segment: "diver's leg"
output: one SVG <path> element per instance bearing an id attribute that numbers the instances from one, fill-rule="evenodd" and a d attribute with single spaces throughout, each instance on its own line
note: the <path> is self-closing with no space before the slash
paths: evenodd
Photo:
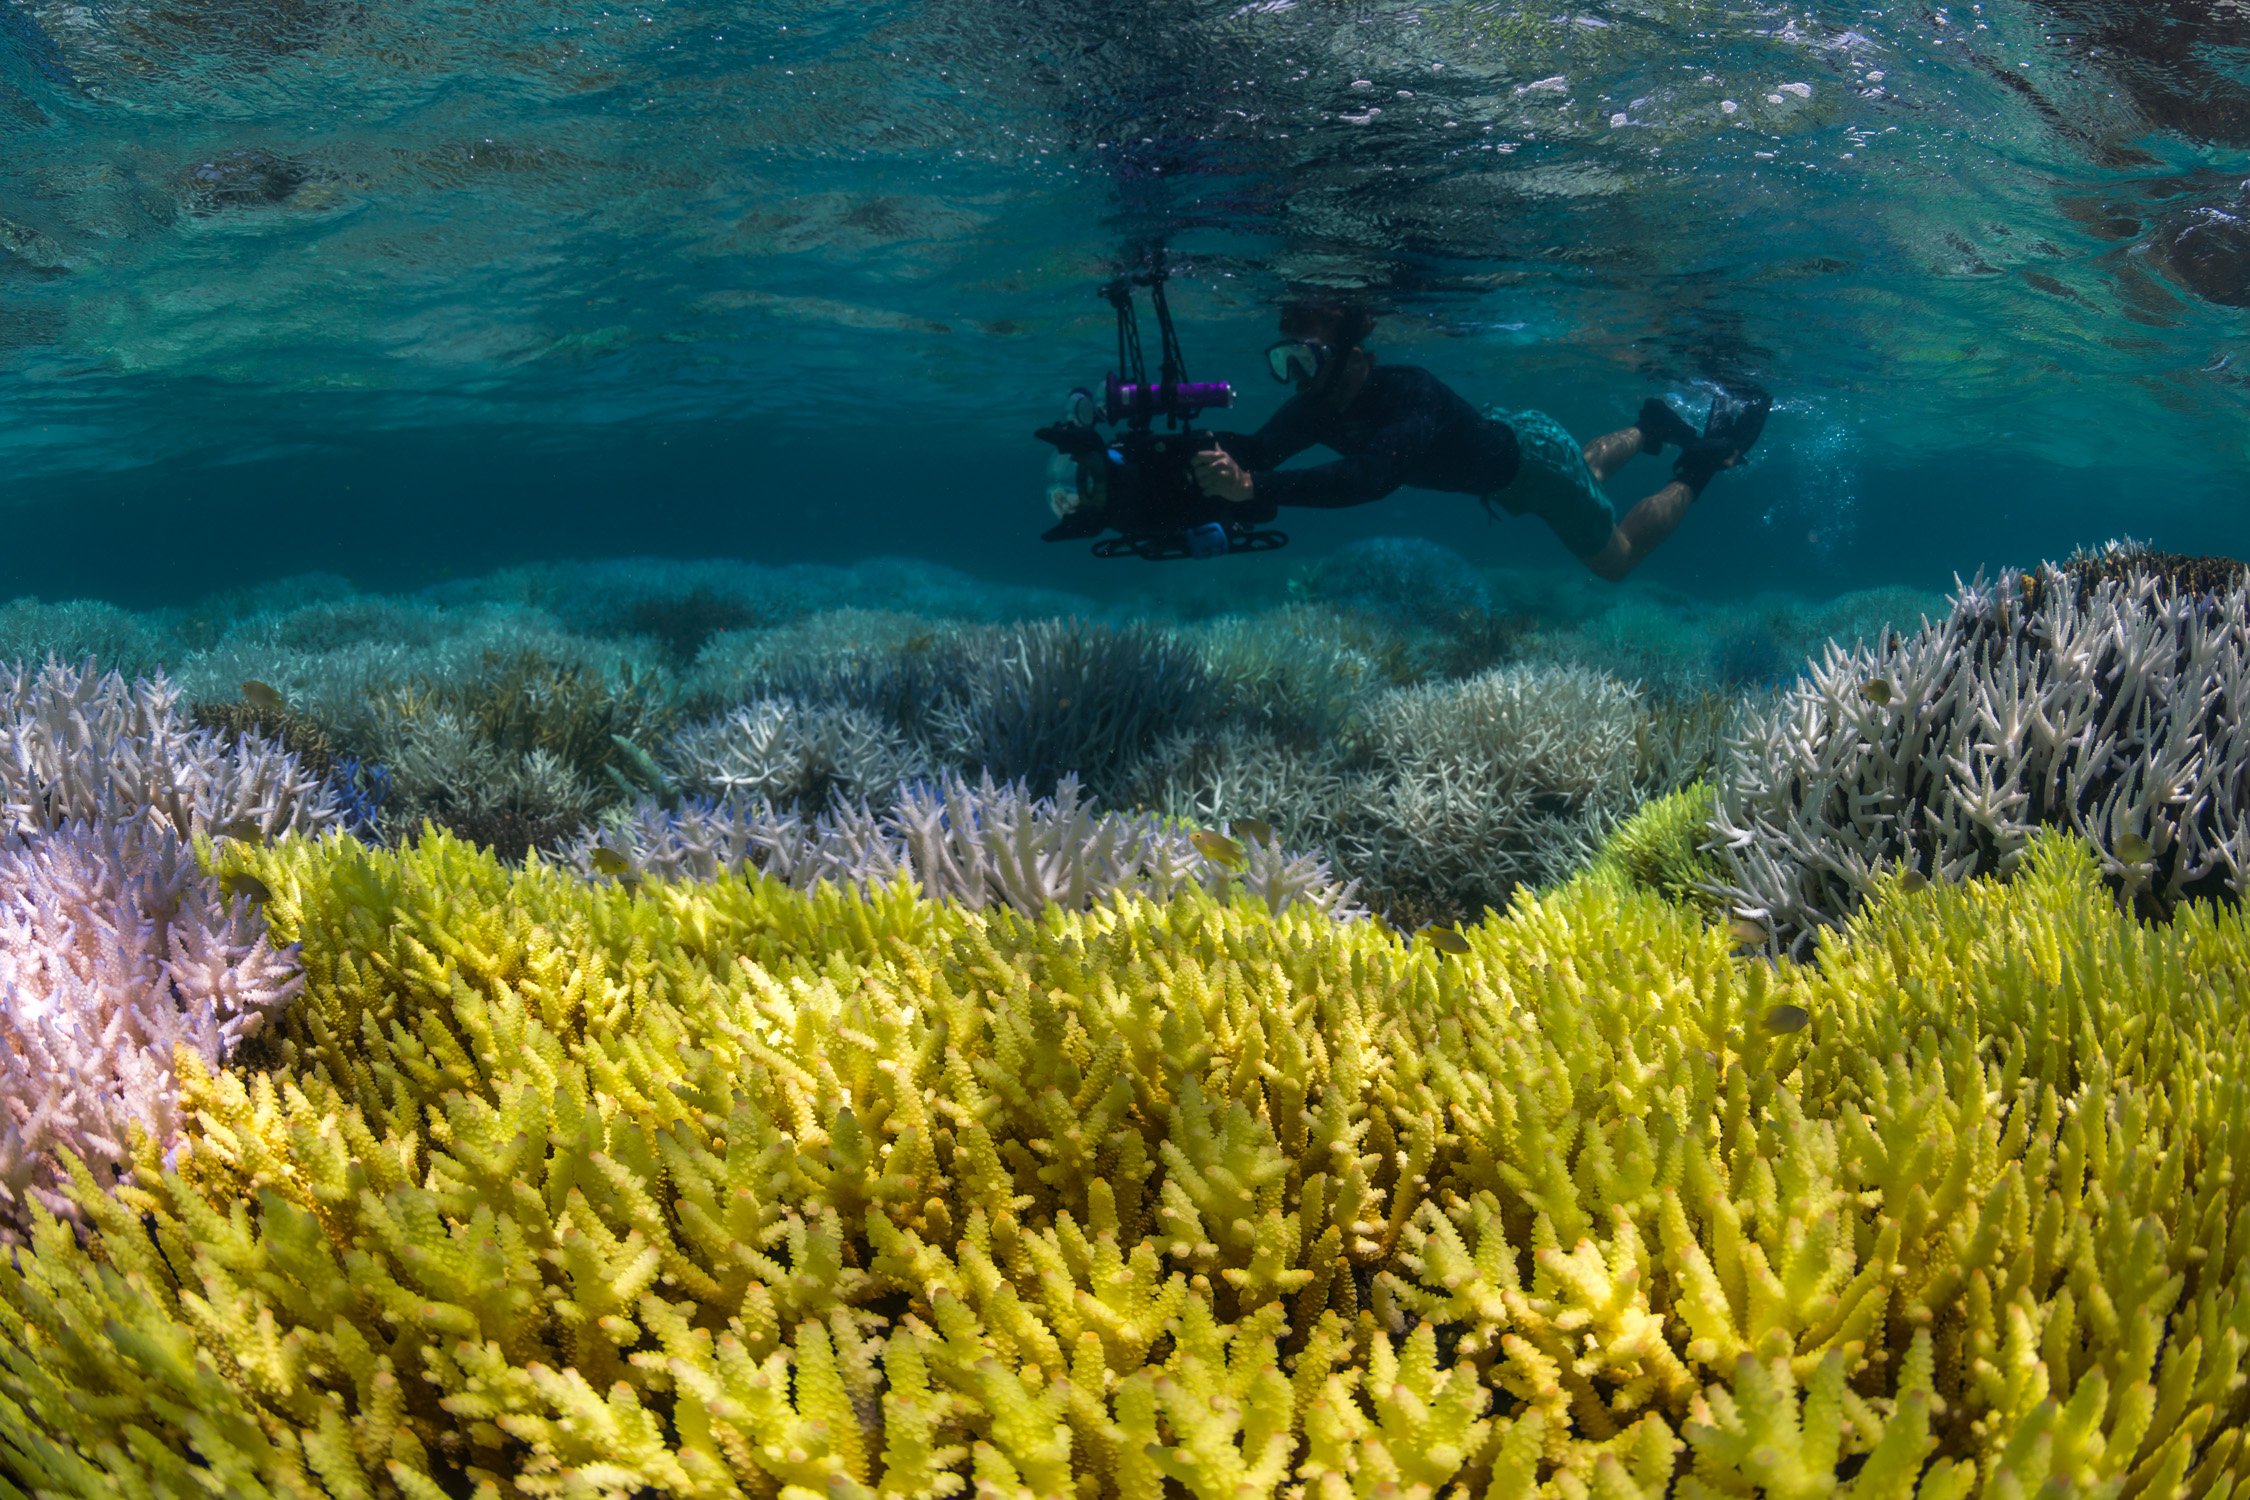
<path id="1" fill-rule="evenodd" d="M 1584 559 L 1592 572 L 1606 580 L 1617 581 L 1625 577 L 1672 533 L 1698 494 L 1697 488 L 1682 480 L 1676 480 L 1638 502 L 1617 525 L 1604 549 Z"/>
<path id="2" fill-rule="evenodd" d="M 1641 428 L 1636 425 L 1599 437 L 1584 445 L 1583 457 L 1597 479 L 1605 481 L 1626 462 L 1644 451 L 1645 439 Z"/>

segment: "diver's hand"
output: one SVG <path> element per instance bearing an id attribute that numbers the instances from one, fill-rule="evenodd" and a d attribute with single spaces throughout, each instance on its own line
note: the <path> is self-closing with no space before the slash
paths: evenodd
<path id="1" fill-rule="evenodd" d="M 1253 481 L 1250 472 L 1244 469 L 1228 454 L 1221 449 L 1196 453 L 1193 457 L 1194 474 L 1200 489 L 1206 496 L 1236 503 L 1248 502 L 1253 496 Z"/>

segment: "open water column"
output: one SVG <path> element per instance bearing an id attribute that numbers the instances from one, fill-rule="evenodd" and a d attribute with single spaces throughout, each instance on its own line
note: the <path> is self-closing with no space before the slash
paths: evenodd
<path id="1" fill-rule="evenodd" d="M 2239 0 L 2022 0 L 1853 6 L 1734 0 L 760 0 L 756 1 L 0 0 L 0 1500 L 592 1500 L 998 1496 L 1610 1500 L 2250 1497 L 2250 482 L 2250 13 Z"/>

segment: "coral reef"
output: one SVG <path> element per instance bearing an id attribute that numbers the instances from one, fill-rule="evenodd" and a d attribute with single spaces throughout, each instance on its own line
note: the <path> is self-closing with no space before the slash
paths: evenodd
<path id="1" fill-rule="evenodd" d="M 770 566 L 732 560 L 613 559 L 535 564 L 429 589 L 428 597 L 443 604 L 529 606 L 553 616 L 566 630 L 594 636 L 624 636 L 678 608 L 681 600 L 696 600 L 695 614 L 714 622 L 721 613 L 771 626 L 842 608 L 896 609 L 933 619 L 987 622 L 1086 613 L 1090 601 L 1058 591 L 996 584 L 926 560 L 894 557 L 868 559 L 847 567 L 804 564 Z"/>
<path id="2" fill-rule="evenodd" d="M 39 668 L 0 665 L 0 834 L 45 834 L 73 822 L 108 826 L 142 818 L 179 839 L 224 828 L 253 827 L 261 838 L 316 832 L 339 824 L 342 815 L 332 790 L 282 747 L 252 734 L 229 738 L 185 724 L 177 712 L 178 691 L 162 676 L 127 684 L 119 675 L 50 662 Z"/>
<path id="3" fill-rule="evenodd" d="M 952 638 L 954 629 L 943 622 L 899 611 L 847 607 L 828 610 L 765 629 L 746 629 L 718 633 L 705 642 L 682 677 L 682 696 L 687 702 L 724 708 L 763 694 L 846 701 L 860 707 L 883 708 L 882 694 L 822 691 L 829 682 L 843 682 L 925 660 Z M 912 721 L 912 709 L 891 716 L 902 727 Z M 935 706 L 934 693 L 921 706 Z"/>
<path id="4" fill-rule="evenodd" d="M 1650 702 L 1692 701 L 1714 695 L 1755 694 L 1785 686 L 1832 640 L 1848 645 L 1915 628 L 1926 616 L 1943 616 L 1948 602 L 1938 595 L 1900 587 L 1860 591 L 1822 602 L 1775 594 L 1714 603 L 1651 588 L 1617 592 L 1600 606 L 1572 616 L 1545 614 L 1522 640 L 1515 656 L 1523 662 L 1586 666 L 1606 671 L 1639 688 Z"/>
<path id="5" fill-rule="evenodd" d="M 253 733 L 226 737 L 182 722 L 174 689 L 161 678 L 136 682 L 50 662 L 42 668 L 0 668 L 0 1241 L 17 1235 L 33 1203 L 75 1214 L 60 1195 L 62 1152 L 74 1152 L 104 1181 L 122 1163 L 135 1127 L 167 1143 L 177 1134 L 175 1047 L 215 1065 L 295 991 L 294 963 L 268 943 L 249 895 L 228 892 L 197 867 L 190 841 L 216 834 L 237 842 L 328 831 L 345 820 L 334 788 L 287 751 Z"/>
<path id="6" fill-rule="evenodd" d="M 0 839 L 0 1171 L 0 1245 L 19 1241 L 33 1204 L 75 1220 L 78 1211 L 59 1190 L 66 1178 L 60 1154 L 73 1152 L 97 1181 L 107 1182 L 126 1160 L 136 1128 L 168 1148 L 178 1137 L 176 1047 L 214 1067 L 271 1019 L 302 985 L 292 953 L 271 945 L 254 901 L 198 868 L 192 848 L 157 825 L 138 819 L 68 826 L 36 837 Z"/>
<path id="7" fill-rule="evenodd" d="M 610 784 L 610 768 L 630 769 L 630 762 L 620 757 L 620 741 L 648 748 L 662 742 L 677 721 L 669 681 L 626 664 L 611 670 L 526 650 L 500 657 L 488 657 L 474 676 L 442 680 L 419 679 L 396 692 L 383 709 L 391 722 L 410 726 L 419 715 L 448 711 L 463 718 L 479 736 L 502 753 L 523 757 L 544 754 L 596 787 Z"/>
<path id="8" fill-rule="evenodd" d="M 498 745 L 478 726 L 450 708 L 419 705 L 383 737 L 389 746 L 388 797 L 379 809 L 379 827 L 392 839 L 409 837 L 428 823 L 445 827 L 510 859 L 520 859 L 532 848 L 548 847 L 581 827 L 602 802 L 602 790 L 546 748 L 510 749 Z"/>
<path id="9" fill-rule="evenodd" d="M 1326 849 L 1341 831 L 1372 806 L 1379 788 L 1374 771 L 1334 742 L 1307 747 L 1277 739 L 1270 732 L 1230 724 L 1206 731 L 1184 730 L 1164 738 L 1138 765 L 1121 787 L 1117 800 L 1123 805 L 1146 808 L 1171 819 L 1217 826 L 1234 819 L 1255 818 L 1270 825 L 1284 845 Z"/>
<path id="10" fill-rule="evenodd" d="M 1388 904 L 1418 913 L 1474 916 L 1487 906 L 1503 906 L 1516 886 L 1550 884 L 1585 864 L 1605 833 L 1633 809 L 1637 706 L 1634 694 L 1603 673 L 1566 669 L 1497 669 L 1462 682 L 1396 689 L 1371 715 L 1372 753 L 1380 780 L 1363 816 L 1343 823 L 1339 841 L 1344 863 Z"/>
<path id="11" fill-rule="evenodd" d="M 1075 775 L 1098 804 L 1218 825 L 1238 816 L 1271 825 L 1289 848 L 1322 852 L 1396 918 L 1471 918 L 1521 879 L 1562 878 L 1599 843 L 1603 817 L 1561 840 L 1540 823 L 1459 821 L 1482 790 L 1451 797 L 1382 721 L 1419 701 L 1411 692 L 1508 670 L 1601 672 L 1636 695 L 1627 803 L 1711 775 L 1730 721 L 1828 634 L 1870 638 L 1924 610 L 1923 595 L 1888 589 L 1821 603 L 1778 596 L 1718 603 L 1646 589 L 1612 590 L 1528 571 L 1480 571 L 1436 544 L 1390 538 L 1344 548 L 1298 577 L 1294 603 L 1216 586 L 1141 601 L 1154 615 L 1120 627 L 1061 594 L 999 587 L 920 562 L 873 561 L 845 569 L 631 559 L 523 567 L 394 597 L 360 592 L 338 576 L 306 574 L 145 615 L 81 604 L 8 606 L 26 641 L 104 641 L 134 661 L 161 660 L 203 725 L 294 749 L 366 833 L 401 840 L 432 821 L 512 856 L 552 847 L 639 798 L 770 799 L 818 816 L 836 791 L 886 805 L 899 781 L 947 772 L 1048 786 Z M 243 682 L 271 684 L 282 707 L 237 701 Z"/>
<path id="12" fill-rule="evenodd" d="M 1209 711 L 1211 680 L 1198 656 L 1181 642 L 1144 625 L 1118 629 L 1075 621 L 1042 621 L 999 629 L 972 645 L 972 673 L 964 695 L 936 710 L 936 735 L 950 762 L 997 778 L 1046 785 L 1072 775 L 1101 790 L 1169 729 Z"/>
<path id="13" fill-rule="evenodd" d="M 1278 839 L 1243 837 L 1215 856 L 1198 848 L 1190 831 L 1145 814 L 1097 813 L 1067 777 L 1051 797 L 1035 797 L 1020 783 L 1003 786 L 948 776 L 933 784 L 906 787 L 882 813 L 840 800 L 815 818 L 762 803 L 689 803 L 670 810 L 649 802 L 564 846 L 560 857 L 584 873 L 594 873 L 599 850 L 622 858 L 631 880 L 650 876 L 709 880 L 729 872 L 760 871 L 802 890 L 826 883 L 870 892 L 907 881 L 925 896 L 974 909 L 1003 906 L 1032 916 L 1051 907 L 1077 911 L 1130 892 L 1160 900 L 1191 885 L 1221 896 L 1240 889 L 1275 911 L 1301 904 L 1339 918 L 1359 916 L 1351 884 L 1339 881 L 1319 857 L 1289 852 Z"/>
<path id="14" fill-rule="evenodd" d="M 2080 549 L 2059 565 L 2020 574 L 2017 585 L 2028 608 L 2038 609 L 2050 587 L 2064 587 L 2079 602 L 2102 583 L 2150 580 L 2161 594 L 2219 596 L 2232 592 L 2250 577 L 2250 563 L 2227 557 L 2193 556 L 2162 552 L 2134 539 L 2117 539 L 2095 549 Z"/>
<path id="15" fill-rule="evenodd" d="M 51 657 L 66 662 L 96 661 L 129 677 L 160 671 L 166 664 L 167 638 L 166 622 L 147 620 L 108 603 L 86 600 L 46 603 L 26 596 L 0 604 L 0 661 L 40 661 Z"/>
<path id="16" fill-rule="evenodd" d="M 273 741 L 294 755 L 309 774 L 326 780 L 337 767 L 338 757 L 327 728 L 316 718 L 288 706 L 259 705 L 240 700 L 224 703 L 194 705 L 189 717 L 194 726 L 233 740 L 252 737 Z"/>
<path id="17" fill-rule="evenodd" d="M 1483 616 L 1492 610 L 1493 600 L 1489 585 L 1477 568 L 1456 550 L 1421 537 L 1385 536 L 1354 541 L 1319 559 L 1298 577 L 1296 589 L 1305 597 L 1335 606 L 1431 628 L 1446 629 L 1465 617 Z"/>
<path id="18" fill-rule="evenodd" d="M 688 793 L 735 802 L 804 803 L 819 807 L 834 797 L 862 798 L 893 793 L 902 783 L 929 774 L 921 752 L 894 727 L 864 710 L 846 705 L 763 697 L 719 718 L 691 726 L 674 736 L 661 758 L 673 781 Z"/>
<path id="19" fill-rule="evenodd" d="M 2089 837 L 2121 899 L 2139 911 L 2162 914 L 2190 895 L 2242 895 L 2250 872 L 2250 648 L 2241 623 L 2250 611 L 2250 586 L 2238 581 L 2217 597 L 2176 591 L 2165 569 L 2086 583 L 2050 568 L 2032 607 L 2015 577 L 1964 586 L 1944 620 L 1850 650 L 1834 644 L 1802 683 L 1748 718 L 1718 778 L 1714 823 L 1728 867 L 1729 900 L 1739 918 L 1766 926 L 1774 943 L 1803 950 L 1819 927 L 1848 917 L 1889 871 L 1945 882 L 2015 869 L 2039 828 L 2058 825 Z"/>
<path id="20" fill-rule="evenodd" d="M 1407 680 L 1404 640 L 1372 621 L 1351 619 L 1317 606 L 1298 605 L 1258 615 L 1222 617 L 1181 633 L 1199 654 L 1211 679 L 1215 711 L 1228 722 L 1308 749 L 1346 734 L 1376 692 Z"/>
<path id="21" fill-rule="evenodd" d="M 1726 872 L 1707 844 L 1715 794 L 1708 783 L 1698 782 L 1649 801 L 1609 835 L 1580 878 L 1624 889 L 1643 889 L 1675 904 L 1716 912 L 1719 901 L 1717 886 Z"/>
<path id="22" fill-rule="evenodd" d="M 1811 965 L 1730 958 L 1727 938 L 1659 901 L 1587 881 L 1514 907 L 1443 950 L 1358 923 L 1181 893 L 1035 917 L 771 882 L 604 887 L 537 863 L 515 873 L 440 835 L 396 854 L 334 840 L 249 854 L 309 983 L 263 1044 L 270 1071 L 190 1078 L 174 1164 L 146 1140 L 115 1196 L 78 1181 L 85 1240 L 36 1213 L 31 1245 L 0 1269 L 0 1460 L 15 1486 L 45 1495 L 1056 1495 L 1915 1496 L 2232 1493 L 2250 1478 L 2250 1249 L 2238 1176 L 2250 935 L 2238 910 L 2195 907 L 2158 930 L 2120 916 L 2082 846 L 2044 838 L 2011 883 L 1884 891 Z"/>
<path id="23" fill-rule="evenodd" d="M 1727 699 L 1648 703 L 1604 673 L 1581 668 L 1506 668 L 1457 682 L 1360 694 L 1344 730 L 1310 744 L 1230 722 L 1212 730 L 1179 732 L 1160 742 L 1121 786 L 1119 800 L 1207 824 L 1247 817 L 1264 821 L 1293 847 L 1320 849 L 1363 885 L 1371 902 L 1399 922 L 1472 920 L 1522 883 L 1547 884 L 1567 877 L 1591 858 L 1605 834 L 1643 798 L 1675 790 L 1709 773 L 1738 705 Z"/>

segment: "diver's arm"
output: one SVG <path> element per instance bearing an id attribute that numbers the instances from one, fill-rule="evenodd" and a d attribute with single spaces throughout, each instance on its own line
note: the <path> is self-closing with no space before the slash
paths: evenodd
<path id="1" fill-rule="evenodd" d="M 1306 397 L 1294 395 L 1283 403 L 1258 431 L 1252 434 L 1214 433 L 1217 444 L 1247 470 L 1272 469 L 1314 444 L 1319 417 Z"/>
<path id="2" fill-rule="evenodd" d="M 1297 470 L 1252 469 L 1252 495 L 1261 505 L 1324 508 L 1348 507 L 1379 499 L 1401 486 L 1415 459 L 1428 450 L 1438 435 L 1437 421 L 1425 414 L 1409 412 L 1377 433 L 1365 451 L 1333 462 Z"/>

